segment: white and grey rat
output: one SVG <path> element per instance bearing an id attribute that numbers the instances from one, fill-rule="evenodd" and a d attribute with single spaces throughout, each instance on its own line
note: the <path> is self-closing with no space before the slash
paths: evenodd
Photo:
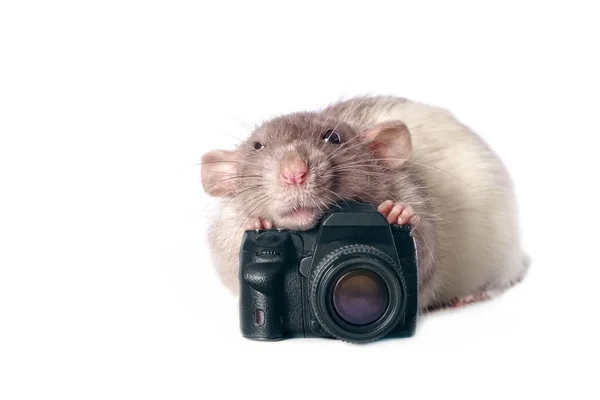
<path id="1" fill-rule="evenodd" d="M 245 229 L 278 227 L 299 230 L 312 228 L 324 212 L 336 202 L 349 199 L 375 204 L 390 223 L 408 223 L 412 225 L 418 253 L 420 311 L 459 305 L 488 298 L 503 291 L 523 278 L 528 268 L 528 259 L 521 246 L 516 199 L 509 174 L 499 158 L 482 139 L 445 109 L 394 96 L 362 96 L 333 104 L 317 111 L 292 113 L 274 118 L 258 126 L 243 143 L 233 150 L 214 150 L 202 155 L 202 185 L 209 195 L 223 198 L 222 206 L 210 223 L 208 237 L 213 260 L 223 283 L 234 293 L 238 293 L 238 255 L 243 233 Z"/>

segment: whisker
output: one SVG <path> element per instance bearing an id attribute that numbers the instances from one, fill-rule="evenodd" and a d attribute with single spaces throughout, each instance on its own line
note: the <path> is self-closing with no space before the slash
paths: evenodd
<path id="1" fill-rule="evenodd" d="M 453 175 L 445 171 L 431 165 L 424 163 L 417 162 L 413 160 L 407 158 L 395 157 L 384 157 L 386 158 L 381 158 L 375 159 L 373 159 L 377 161 L 382 160 L 382 161 L 389 160 L 403 160 L 408 163 L 417 165 L 422 166 L 426 168 L 429 168 L 438 172 L 442 173 L 459 181 L 465 184 L 465 185 L 472 186 L 472 185 Z"/>
<path id="2" fill-rule="evenodd" d="M 233 195 L 225 202 L 224 206 L 228 205 L 233 199 L 242 194 L 250 190 L 261 188 L 263 186 L 260 184 L 256 184 L 258 185 L 253 185 L 238 192 Z"/>
<path id="3" fill-rule="evenodd" d="M 249 187 L 239 191 L 235 193 L 222 204 L 221 209 L 218 216 L 216 220 L 220 222 L 223 213 L 229 204 L 238 196 L 250 190 L 257 189 L 261 188 L 263 186 L 260 184 L 256 185 L 253 185 Z"/>
<path id="4" fill-rule="evenodd" d="M 230 160 L 216 160 L 212 161 L 206 161 L 197 163 L 196 166 L 200 166 L 206 164 L 228 163 L 230 163 L 248 165 L 254 166 L 260 169 L 263 169 L 269 172 L 273 172 L 271 170 L 261 165 L 252 163 L 246 160 L 242 161 Z"/>
<path id="5" fill-rule="evenodd" d="M 344 170 L 351 170 L 352 168 L 367 167 L 375 167 L 379 169 L 384 169 L 387 173 L 398 172 L 400 171 L 395 168 L 390 168 L 377 162 L 379 161 L 396 160 L 403 160 L 407 163 L 417 165 L 434 170 L 444 174 L 468 186 L 472 186 L 471 184 L 446 171 L 425 163 L 418 162 L 408 158 L 394 157 L 385 157 L 381 158 L 375 158 L 367 160 L 362 160 L 354 162 L 350 161 L 333 167 L 329 170 L 332 172 L 338 172 Z M 385 172 L 372 171 L 375 173 L 385 174 Z"/>
<path id="6" fill-rule="evenodd" d="M 212 188 L 212 187 L 229 180 L 236 179 L 244 179 L 256 177 L 260 178 L 262 176 L 256 175 L 246 175 L 244 176 L 236 176 L 225 178 L 207 187 L 206 189 L 208 189 Z"/>
<path id="7" fill-rule="evenodd" d="M 347 206 L 349 206 L 345 198 L 343 197 L 339 194 L 333 191 L 326 188 L 320 188 L 334 195 L 335 196 L 339 197 L 346 205 Z M 341 210 L 341 207 L 340 208 Z"/>
<path id="8" fill-rule="evenodd" d="M 415 231 L 418 232 L 422 239 L 422 241 L 425 245 L 428 250 L 429 253 L 433 262 L 435 262 L 435 258 L 433 252 L 427 242 L 425 241 L 423 236 L 421 232 L 418 227 L 415 227 Z"/>
<path id="9" fill-rule="evenodd" d="M 340 144 L 339 147 L 332 152 L 327 155 L 327 160 L 332 160 L 337 156 L 341 154 L 347 154 L 349 151 L 358 147 L 362 144 L 359 140 L 353 140 L 355 141 L 350 141 Z"/>
<path id="10" fill-rule="evenodd" d="M 253 213 L 265 204 L 272 200 L 269 199 L 271 198 L 265 197 L 267 198 L 264 198 L 262 202 L 261 202 L 251 211 L 250 211 L 238 227 L 237 230 L 241 229 L 246 221 L 253 215 Z"/>
<path id="11" fill-rule="evenodd" d="M 251 127 L 246 123 L 245 122 L 234 117 L 235 118 L 232 118 L 234 121 L 245 129 L 250 133 L 252 133 L 253 132 L 255 128 Z M 235 137 L 234 137 L 234 138 L 238 139 Z M 231 134 L 230 136 L 232 136 Z"/>
<path id="12" fill-rule="evenodd" d="M 227 241 L 227 248 L 230 244 L 230 241 L 234 238 L 248 218 L 250 218 L 253 212 L 257 210 L 260 206 L 270 200 L 266 194 L 261 194 L 255 198 L 253 203 L 245 208 L 241 213 L 241 217 L 246 216 L 238 226 L 239 218 L 235 220 L 234 227 L 231 232 Z M 249 208 L 258 204 L 258 207 L 254 208 L 251 212 L 248 212 Z"/>
<path id="13" fill-rule="evenodd" d="M 273 154 L 272 154 L 267 146 L 259 151 L 255 149 L 255 148 L 245 141 L 236 138 L 240 143 L 241 144 L 249 147 L 252 151 L 257 153 L 259 158 L 264 159 L 262 160 L 266 159 L 267 155 L 273 158 Z"/>

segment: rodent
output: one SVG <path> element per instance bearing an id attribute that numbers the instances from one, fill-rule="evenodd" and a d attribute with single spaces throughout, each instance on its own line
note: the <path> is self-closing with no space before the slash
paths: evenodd
<path id="1" fill-rule="evenodd" d="M 503 163 L 482 138 L 443 108 L 399 97 L 379 95 L 375 96 L 359 96 L 329 105 L 318 110 L 297 112 L 278 116 L 257 126 L 245 141 L 232 150 L 212 150 L 202 156 L 201 176 L 205 193 L 224 199 L 209 225 L 208 238 L 212 258 L 223 284 L 234 293 L 238 293 L 238 257 L 243 231 L 254 227 L 304 229 L 314 226 L 324 211 L 336 201 L 351 199 L 376 204 L 390 222 L 409 223 L 413 226 L 419 261 L 419 308 L 421 312 L 460 305 L 493 297 L 523 279 L 529 267 L 529 258 L 522 249 L 517 204 L 512 181 Z"/>

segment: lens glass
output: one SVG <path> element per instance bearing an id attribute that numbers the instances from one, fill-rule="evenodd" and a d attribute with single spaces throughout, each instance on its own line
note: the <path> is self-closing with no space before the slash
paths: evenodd
<path id="1" fill-rule="evenodd" d="M 389 295 L 387 287 L 383 279 L 377 274 L 372 271 L 365 269 L 355 269 L 342 276 L 337 282 L 333 291 L 333 302 L 335 309 L 339 316 L 350 324 L 359 325 L 366 325 L 375 321 L 383 315 L 388 305 L 389 299 Z"/>

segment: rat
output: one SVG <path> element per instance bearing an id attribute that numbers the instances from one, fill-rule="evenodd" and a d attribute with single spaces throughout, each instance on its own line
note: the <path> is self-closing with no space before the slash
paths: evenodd
<path id="1" fill-rule="evenodd" d="M 201 176 L 204 192 L 221 200 L 208 229 L 208 241 L 213 261 L 223 284 L 235 294 L 239 293 L 239 251 L 244 230 L 277 228 L 303 230 L 313 228 L 325 212 L 337 202 L 352 200 L 374 204 L 390 223 L 410 224 L 417 249 L 420 312 L 460 306 L 489 299 L 503 292 L 522 280 L 529 268 L 529 259 L 522 249 L 516 197 L 513 184 L 506 168 L 498 156 L 481 137 L 443 108 L 396 96 L 371 95 L 356 97 L 334 103 L 313 111 L 302 111 L 279 115 L 256 126 L 248 137 L 232 150 L 216 149 L 201 155 Z"/>

